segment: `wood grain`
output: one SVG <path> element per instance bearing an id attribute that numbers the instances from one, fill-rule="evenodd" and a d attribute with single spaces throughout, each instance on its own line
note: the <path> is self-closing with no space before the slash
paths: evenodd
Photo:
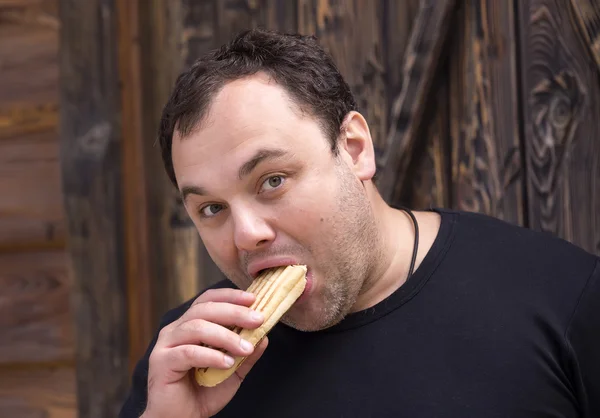
<path id="1" fill-rule="evenodd" d="M 57 61 L 58 51 L 58 32 L 56 28 L 37 25 L 33 23 L 19 23 L 5 22 L 0 25 L 0 75 L 0 107 L 4 108 L 9 107 L 11 103 L 24 104 L 31 106 L 43 106 L 56 104 L 58 96 L 58 65 Z"/>
<path id="2" fill-rule="evenodd" d="M 0 140 L 0 211 L 0 250 L 11 250 L 17 248 L 60 248 L 64 246 L 65 234 L 64 215 L 57 134 L 53 131 Z"/>
<path id="3" fill-rule="evenodd" d="M 22 369 L 12 368 L 0 368 L 0 416 L 9 418 L 78 418 L 75 378 L 75 369 L 68 367 L 31 367 Z"/>
<path id="4" fill-rule="evenodd" d="M 368 121 L 376 152 L 381 153 L 387 124 L 387 101 L 385 91 L 385 65 L 382 46 L 383 38 L 381 19 L 383 12 L 383 5 L 381 1 L 354 0 L 333 1 L 329 0 L 318 0 L 315 4 L 314 15 L 303 15 L 302 20 L 305 27 L 299 27 L 303 33 L 308 33 L 313 27 L 320 44 L 331 54 L 339 70 L 349 85 L 355 97 L 359 110 Z M 311 8 L 302 7 L 298 12 L 303 14 Z M 310 21 L 316 19 L 316 24 Z"/>
<path id="5" fill-rule="evenodd" d="M 419 11 L 406 52 L 403 71 L 403 84 L 401 92 L 392 105 L 391 118 L 385 144 L 385 152 L 378 162 L 382 172 L 377 184 L 383 197 L 389 202 L 393 199 L 397 184 L 404 185 L 417 139 L 417 132 L 421 122 L 424 111 L 424 105 L 427 101 L 443 48 L 454 12 L 455 4 L 454 0 L 435 1 L 429 0 L 421 2 Z"/>
<path id="6" fill-rule="evenodd" d="M 600 72 L 600 3 L 596 0 L 570 0 L 570 9 L 575 28 L 577 29 L 582 38 L 583 43 L 587 46 L 591 55 L 595 61 Z"/>
<path id="7" fill-rule="evenodd" d="M 58 125 L 58 106 L 57 102 L 32 104 L 26 103 L 17 103 L 13 102 L 9 104 L 0 103 L 0 141 L 4 139 L 12 139 L 18 136 L 41 132 L 55 132 Z"/>
<path id="8" fill-rule="evenodd" d="M 69 362 L 73 360 L 74 352 L 73 329 L 70 304 L 71 279 L 67 272 L 67 258 L 64 251 L 5 254 L 0 255 L 0 336 L 0 363 L 4 365 L 14 363 Z"/>
<path id="9" fill-rule="evenodd" d="M 523 193 L 524 174 L 521 151 L 518 107 L 517 50 L 517 43 L 512 2 L 499 2 L 492 0 L 470 0 L 463 3 L 460 10 L 459 34 L 455 39 L 451 55 L 451 75 L 450 83 L 451 95 L 452 157 L 453 205 L 459 209 L 484 213 L 520 225 L 525 225 Z"/>
<path id="10" fill-rule="evenodd" d="M 437 207 L 450 207 L 451 190 L 450 161 L 450 150 L 451 152 L 449 121 L 449 93 L 447 76 L 438 77 L 434 86 L 435 96 L 430 99 L 423 124 L 418 135 L 423 139 L 415 147 L 411 165 L 408 169 L 408 176 L 412 180 L 402 189 L 399 184 L 396 185 L 395 196 L 399 196 L 391 201 L 395 204 L 421 210 Z M 447 62 L 441 65 L 444 70 L 448 66 Z"/>
<path id="11" fill-rule="evenodd" d="M 127 251 L 127 289 L 129 332 L 129 371 L 132 372 L 137 359 L 143 355 L 155 332 L 152 317 L 152 283 L 150 254 L 148 248 L 150 229 L 146 187 L 144 187 L 147 174 L 147 164 L 144 156 L 148 141 L 144 138 L 142 126 L 142 83 L 139 75 L 142 71 L 140 46 L 138 40 L 140 36 L 138 3 L 130 1 L 117 1 L 119 36 L 118 42 L 119 58 L 119 70 L 121 82 L 122 121 L 123 185 L 125 242 Z"/>
<path id="12" fill-rule="evenodd" d="M 117 22 L 115 4 L 97 0 L 82 2 L 71 0 L 60 0 L 61 34 L 60 38 L 61 58 L 61 140 L 62 178 L 69 237 L 68 246 L 72 262 L 74 319 L 77 332 L 76 348 L 78 403 L 78 416 L 88 418 L 113 417 L 117 416 L 129 385 L 128 367 L 127 284 L 125 264 L 126 247 L 123 238 L 122 159 L 121 103 L 117 57 Z"/>
<path id="13" fill-rule="evenodd" d="M 404 82 L 409 82 L 405 78 L 405 74 L 402 70 L 404 63 L 406 52 L 414 24 L 419 11 L 419 0 L 407 0 L 403 1 L 389 0 L 383 1 L 383 14 L 381 18 L 382 32 L 382 53 L 384 57 L 385 69 L 386 119 L 387 121 L 391 120 L 391 116 L 392 109 L 391 105 L 401 92 Z M 382 159 L 386 150 L 382 148 L 377 150 L 376 157 L 378 161 Z M 387 134 L 388 125 L 385 125 L 384 136 Z"/>
<path id="14" fill-rule="evenodd" d="M 531 227 L 553 233 L 573 242 L 594 253 L 600 254 L 600 144 L 594 139 L 600 136 L 600 122 L 596 115 L 600 114 L 600 102 L 591 98 L 600 97 L 600 85 L 597 68 L 589 46 L 583 43 L 577 32 L 577 23 L 570 19 L 568 3 L 551 0 L 531 0 L 525 2 L 520 11 L 523 52 L 522 56 L 524 87 L 528 181 L 529 213 Z"/>

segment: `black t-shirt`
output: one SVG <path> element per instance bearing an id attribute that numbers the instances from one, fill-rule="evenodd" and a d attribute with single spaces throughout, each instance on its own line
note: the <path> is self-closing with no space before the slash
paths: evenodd
<path id="1" fill-rule="evenodd" d="M 350 315 L 337 325 L 323 331 L 306 333 L 278 324 L 269 335 L 269 347 L 245 380 L 235 397 L 217 417 L 404 417 L 417 418 L 454 417 L 467 418 L 600 417 L 600 259 L 563 240 L 516 226 L 479 214 L 437 210 L 442 216 L 440 231 L 432 247 L 412 277 L 393 294 L 373 307 Z M 135 370 L 131 391 L 121 413 L 122 418 L 138 417 L 146 406 L 147 353 Z M 189 306 L 189 302 L 165 315 L 161 327 L 177 319 Z M 218 287 L 232 287 L 231 282 L 221 282 Z"/>

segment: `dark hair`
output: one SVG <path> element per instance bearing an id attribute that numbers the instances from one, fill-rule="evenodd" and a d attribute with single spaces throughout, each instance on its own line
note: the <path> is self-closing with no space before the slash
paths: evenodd
<path id="1" fill-rule="evenodd" d="M 289 93 L 292 100 L 300 109 L 318 120 L 325 135 L 330 139 L 332 152 L 337 155 L 337 143 L 342 123 L 347 113 L 358 108 L 348 85 L 339 72 L 331 57 L 318 43 L 315 37 L 296 34 L 286 34 L 260 29 L 254 29 L 242 32 L 222 47 L 200 58 L 187 70 L 178 77 L 170 97 L 163 110 L 159 130 L 159 141 L 166 171 L 174 185 L 177 186 L 172 160 L 172 142 L 175 129 L 184 137 L 192 132 L 206 115 L 212 99 L 224 86 L 227 82 L 262 72 L 271 77 Z"/>

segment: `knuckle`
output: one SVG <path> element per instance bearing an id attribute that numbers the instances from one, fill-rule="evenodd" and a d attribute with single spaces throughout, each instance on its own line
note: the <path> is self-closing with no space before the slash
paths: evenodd
<path id="1" fill-rule="evenodd" d="M 196 352 L 196 347 L 192 345 L 187 345 L 182 347 L 182 354 L 184 358 L 190 361 L 193 360 L 196 356 L 197 350 Z"/>

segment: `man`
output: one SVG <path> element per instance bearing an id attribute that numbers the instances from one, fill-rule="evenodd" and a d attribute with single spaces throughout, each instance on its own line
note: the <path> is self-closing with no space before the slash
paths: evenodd
<path id="1" fill-rule="evenodd" d="M 243 33 L 218 51 L 199 60 L 179 78 L 162 116 L 160 139 L 165 166 L 212 259 L 229 278 L 165 315 L 159 332 L 135 370 L 131 390 L 120 417 L 412 417 L 600 417 L 600 259 L 558 238 L 520 228 L 482 215 L 438 209 L 414 213 L 388 206 L 382 199 L 372 181 L 375 171 L 373 144 L 367 123 L 357 110 L 352 94 L 331 60 L 312 38 L 256 30 Z M 242 291 L 262 269 L 287 264 L 308 265 L 307 287 L 301 298 L 255 350 L 226 327 L 257 328 L 264 320 L 249 308 L 255 297 Z M 191 373 L 195 367 L 227 368 L 235 355 L 250 356 L 228 380 L 210 389 L 196 384 Z"/>

